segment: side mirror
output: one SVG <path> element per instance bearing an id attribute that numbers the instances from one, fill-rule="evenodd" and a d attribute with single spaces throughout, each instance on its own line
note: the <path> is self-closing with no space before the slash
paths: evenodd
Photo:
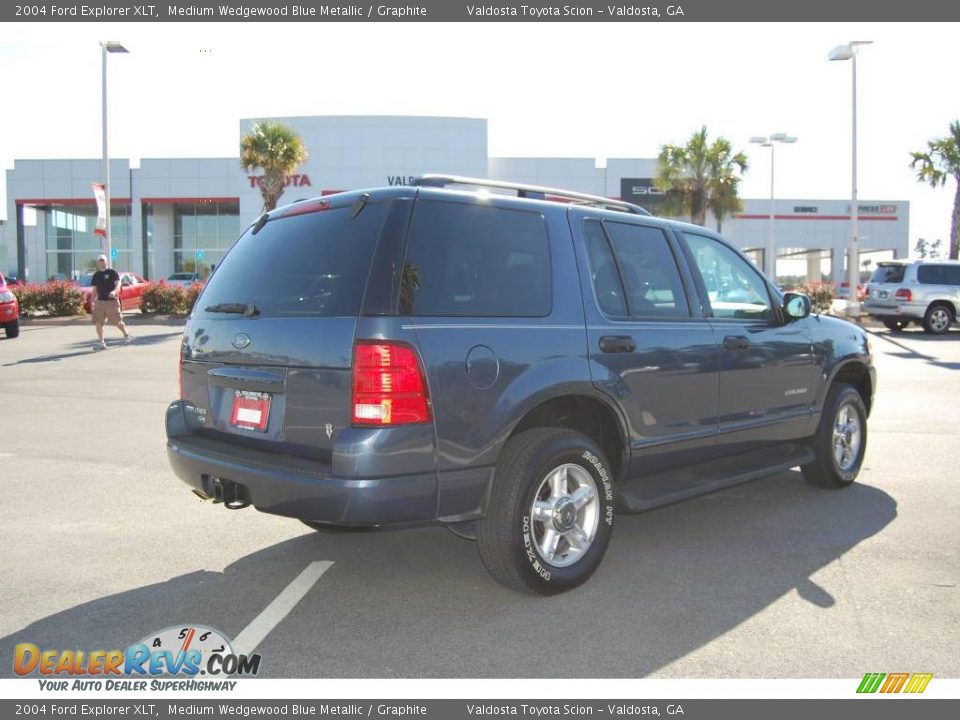
<path id="1" fill-rule="evenodd" d="M 795 320 L 804 318 L 810 316 L 812 306 L 810 298 L 805 294 L 793 292 L 785 292 L 783 298 L 783 311 L 788 320 Z"/>

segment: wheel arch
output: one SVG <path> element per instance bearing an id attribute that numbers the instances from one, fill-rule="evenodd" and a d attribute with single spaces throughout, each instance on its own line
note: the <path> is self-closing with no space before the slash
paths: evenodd
<path id="1" fill-rule="evenodd" d="M 958 314 L 956 306 L 953 301 L 945 298 L 940 298 L 930 302 L 927 307 L 924 313 L 925 315 L 933 308 L 937 306 L 942 306 L 946 308 L 950 314 L 952 321 L 956 322 Z"/>
<path id="2" fill-rule="evenodd" d="M 852 385 L 859 393 L 869 416 L 871 410 L 875 385 L 875 373 L 870 365 L 865 359 L 858 357 L 851 357 L 837 364 L 824 386 L 823 393 L 820 404 L 822 406 L 831 387 L 838 382 L 843 382 Z"/>
<path id="3" fill-rule="evenodd" d="M 603 450 L 615 480 L 629 464 L 629 446 L 626 422 L 618 408 L 591 386 L 570 389 L 566 392 L 538 398 L 519 414 L 500 448 L 500 453 L 510 439 L 529 429 L 537 427 L 558 427 L 580 432 L 593 440 Z"/>

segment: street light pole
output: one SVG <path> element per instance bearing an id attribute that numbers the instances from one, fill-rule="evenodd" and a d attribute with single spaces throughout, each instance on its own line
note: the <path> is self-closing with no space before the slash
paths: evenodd
<path id="1" fill-rule="evenodd" d="M 828 55 L 830 61 L 840 61 L 851 60 L 852 76 L 852 166 L 850 220 L 851 218 L 851 233 L 847 245 L 847 279 L 849 290 L 846 314 L 850 317 L 859 317 L 860 307 L 857 295 L 857 287 L 859 283 L 858 218 L 857 157 L 857 58 L 859 46 L 872 44 L 872 41 L 850 41 L 849 43 L 835 47 Z M 834 270 L 835 281 L 841 275 Z"/>
<path id="2" fill-rule="evenodd" d="M 106 224 L 102 249 L 108 260 L 108 264 L 112 265 L 111 199 L 108 144 L 107 80 L 107 59 L 108 53 L 126 53 L 130 52 L 120 43 L 115 41 L 103 41 L 100 44 L 102 52 L 102 160 L 101 175 L 104 188 L 105 204 L 105 218 Z"/>
<path id="3" fill-rule="evenodd" d="M 750 138 L 751 143 L 759 144 L 763 147 L 769 147 L 771 154 L 770 187 L 770 197 L 768 227 L 763 266 L 764 273 L 776 284 L 776 255 L 775 232 L 775 143 L 782 143 L 791 144 L 796 142 L 798 138 L 782 133 L 775 133 L 768 136 L 755 136 Z"/>

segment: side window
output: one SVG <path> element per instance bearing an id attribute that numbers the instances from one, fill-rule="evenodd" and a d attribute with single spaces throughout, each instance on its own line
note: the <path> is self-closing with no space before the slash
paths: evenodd
<path id="1" fill-rule="evenodd" d="M 551 271 L 547 233 L 543 217 L 537 213 L 480 205 L 422 200 L 415 205 L 401 281 L 400 312 L 406 315 L 448 317 L 544 317 L 550 313 L 552 296 Z"/>
<path id="2" fill-rule="evenodd" d="M 772 315 L 772 308 L 768 291 L 765 282 L 749 263 L 724 244 L 711 238 L 689 233 L 683 234 L 705 286 L 714 317 L 738 319 L 769 319 Z"/>
<path id="3" fill-rule="evenodd" d="M 590 266 L 591 276 L 600 309 L 608 316 L 620 318 L 626 317 L 627 313 L 623 288 L 615 261 L 601 223 L 596 220 L 585 220 L 584 225 L 584 233 Z"/>
<path id="4" fill-rule="evenodd" d="M 658 228 L 607 221 L 604 225 L 608 233 L 619 265 L 626 291 L 627 307 L 630 315 L 643 316 L 689 317 L 689 309 L 678 268 L 667 238 L 663 231 Z"/>
<path id="5" fill-rule="evenodd" d="M 924 284 L 947 285 L 960 285 L 960 266 L 942 265 L 919 265 L 917 272 L 917 278 L 920 283 Z"/>

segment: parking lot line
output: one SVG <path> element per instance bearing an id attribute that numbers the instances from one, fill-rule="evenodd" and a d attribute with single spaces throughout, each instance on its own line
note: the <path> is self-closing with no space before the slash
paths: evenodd
<path id="1" fill-rule="evenodd" d="M 334 563 L 330 561 L 313 561 L 251 622 L 251 623 L 234 638 L 232 645 L 236 654 L 251 654 L 265 638 L 293 609 L 319 579 Z"/>

